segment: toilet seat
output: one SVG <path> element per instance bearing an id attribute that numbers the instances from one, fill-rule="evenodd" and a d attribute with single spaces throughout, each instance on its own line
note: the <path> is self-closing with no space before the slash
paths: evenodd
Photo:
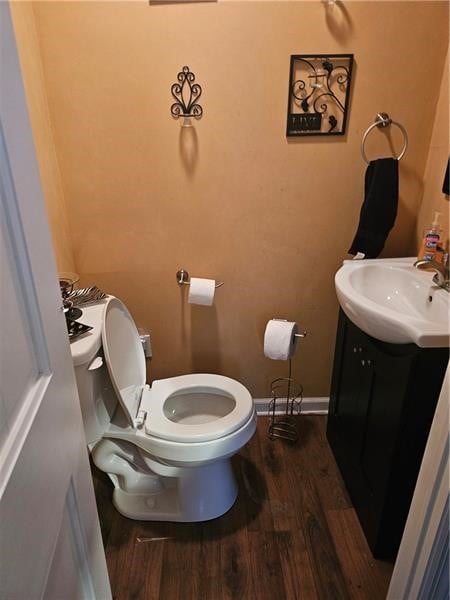
<path id="1" fill-rule="evenodd" d="M 135 429 L 143 424 L 140 415 L 145 415 L 143 431 L 149 436 L 170 442 L 190 443 L 209 442 L 225 437 L 236 431 L 249 421 L 254 413 L 253 401 L 249 392 L 242 384 L 228 377 L 211 374 L 191 374 L 154 381 L 151 388 L 145 385 L 146 377 L 145 359 L 139 334 L 130 313 L 122 302 L 112 296 L 105 307 L 102 328 L 102 340 L 105 358 L 111 381 L 128 424 Z"/>
<path id="2" fill-rule="evenodd" d="M 140 408 L 148 413 L 145 422 L 145 431 L 147 435 L 175 442 L 205 442 L 224 437 L 234 432 L 249 420 L 254 411 L 253 401 L 249 392 L 242 384 L 228 377 L 212 374 L 190 374 L 154 381 L 150 389 L 144 389 Z"/>
<path id="3" fill-rule="evenodd" d="M 102 333 L 102 342 L 105 359 L 112 384 L 129 425 L 134 427 L 139 405 L 146 380 L 146 369 L 145 358 L 140 337 L 133 319 L 125 305 L 115 297 L 111 297 L 107 303 L 103 314 Z"/>

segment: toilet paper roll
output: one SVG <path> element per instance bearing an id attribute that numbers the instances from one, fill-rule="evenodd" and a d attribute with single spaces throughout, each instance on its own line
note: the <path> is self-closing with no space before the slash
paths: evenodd
<path id="1" fill-rule="evenodd" d="M 296 349 L 297 339 L 295 335 L 298 331 L 297 323 L 279 319 L 273 319 L 267 322 L 264 338 L 264 353 L 266 357 L 275 360 L 286 360 L 293 357 Z"/>
<path id="2" fill-rule="evenodd" d="M 191 278 L 190 281 L 188 301 L 191 304 L 210 306 L 213 305 L 215 289 L 215 280 L 199 278 Z"/>

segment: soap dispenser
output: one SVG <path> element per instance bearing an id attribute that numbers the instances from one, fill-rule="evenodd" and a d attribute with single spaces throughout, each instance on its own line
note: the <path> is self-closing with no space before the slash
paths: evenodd
<path id="1" fill-rule="evenodd" d="M 442 231 L 439 225 L 440 212 L 435 212 L 432 224 L 423 230 L 423 239 L 419 253 L 418 260 L 426 260 L 430 261 L 435 259 L 437 250 L 438 248 Z"/>

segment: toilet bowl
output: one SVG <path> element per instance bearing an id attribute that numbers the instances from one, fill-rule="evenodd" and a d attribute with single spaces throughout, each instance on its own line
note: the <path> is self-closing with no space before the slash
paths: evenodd
<path id="1" fill-rule="evenodd" d="M 146 384 L 146 366 L 141 341 L 134 322 L 125 305 L 118 298 L 110 297 L 100 306 L 86 307 L 82 320 L 94 329 L 71 345 L 87 441 L 96 466 L 108 474 L 114 484 L 113 501 L 116 508 L 125 516 L 136 519 L 190 522 L 208 520 L 224 514 L 233 504 L 237 495 L 237 487 L 229 458 L 248 442 L 256 430 L 256 415 L 251 395 L 243 385 L 231 378 L 212 374 L 190 374 L 154 381 L 151 386 Z"/>

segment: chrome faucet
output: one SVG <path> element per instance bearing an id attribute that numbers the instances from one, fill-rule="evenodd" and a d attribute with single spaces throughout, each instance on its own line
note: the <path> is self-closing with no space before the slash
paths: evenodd
<path id="1" fill-rule="evenodd" d="M 439 287 L 446 290 L 448 292 L 450 292 L 449 270 L 448 258 L 448 254 L 445 254 L 443 263 L 438 262 L 434 260 L 419 260 L 414 263 L 414 267 L 415 267 L 421 270 L 432 270 L 436 272 L 433 278 L 433 282 Z"/>

